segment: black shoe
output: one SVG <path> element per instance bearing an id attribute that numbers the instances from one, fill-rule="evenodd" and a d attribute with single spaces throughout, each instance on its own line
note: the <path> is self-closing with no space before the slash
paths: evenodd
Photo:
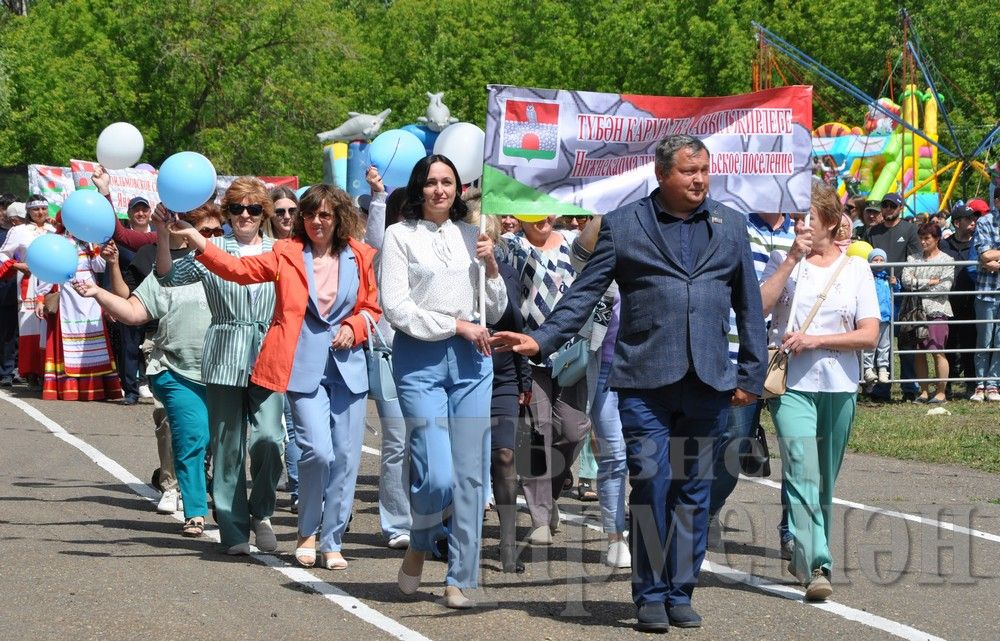
<path id="1" fill-rule="evenodd" d="M 702 618 L 688 603 L 669 607 L 667 611 L 670 625 L 681 628 L 697 628 L 701 626 L 702 622 Z"/>
<path id="2" fill-rule="evenodd" d="M 438 560 L 447 561 L 449 557 L 448 538 L 438 539 L 435 543 L 435 550 L 432 555 Z"/>
<path id="3" fill-rule="evenodd" d="M 502 572 L 507 573 L 521 573 L 525 571 L 525 566 L 518 558 L 517 544 L 501 544 L 500 549 L 500 555 L 502 566 Z"/>
<path id="4" fill-rule="evenodd" d="M 139 400 L 137 396 L 133 396 L 129 395 L 124 397 L 121 402 L 121 405 L 128 406 L 132 406 L 138 404 Z"/>
<path id="5" fill-rule="evenodd" d="M 0 386 L 5 387 L 12 387 L 14 384 L 14 379 L 12 375 L 7 375 L 0 378 Z"/>
<path id="6" fill-rule="evenodd" d="M 660 602 L 648 602 L 638 606 L 636 630 L 641 632 L 668 633 L 670 624 L 664 604 Z"/>

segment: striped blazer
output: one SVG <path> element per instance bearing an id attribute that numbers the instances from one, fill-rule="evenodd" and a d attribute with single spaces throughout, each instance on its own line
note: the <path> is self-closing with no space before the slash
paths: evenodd
<path id="1" fill-rule="evenodd" d="M 273 283 L 264 283 L 253 288 L 227 281 L 212 273 L 194 258 L 193 253 L 174 262 L 171 271 L 159 281 L 166 286 L 179 286 L 201 281 L 203 285 L 208 305 L 212 314 L 212 321 L 206 334 L 202 364 L 202 383 L 243 387 L 247 386 L 263 341 L 274 315 L 275 292 Z M 232 234 L 209 240 L 230 255 L 239 256 L 238 243 Z M 270 252 L 275 241 L 267 236 L 263 236 L 263 252 Z"/>

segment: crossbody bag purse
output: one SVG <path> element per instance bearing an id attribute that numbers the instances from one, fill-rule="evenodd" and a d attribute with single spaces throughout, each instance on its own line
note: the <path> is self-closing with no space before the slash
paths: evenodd
<path id="1" fill-rule="evenodd" d="M 783 395 L 787 388 L 787 373 L 789 353 L 780 347 L 768 347 L 768 362 L 762 398 L 767 399 Z M 845 255 L 827 283 L 823 291 L 817 298 L 799 331 L 803 333 L 807 330 L 836 280 L 849 258 Z M 784 334 L 790 333 L 794 318 L 794 309 L 791 309 Z"/>

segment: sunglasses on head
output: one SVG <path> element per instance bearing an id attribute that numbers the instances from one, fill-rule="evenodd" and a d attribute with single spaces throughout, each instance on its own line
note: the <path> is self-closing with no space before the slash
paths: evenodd
<path id="1" fill-rule="evenodd" d="M 264 210 L 263 205 L 258 204 L 244 205 L 236 203 L 228 203 L 227 208 L 230 215 L 236 216 L 241 215 L 243 211 L 247 212 L 253 217 L 260 217 L 263 213 Z"/>
<path id="2" fill-rule="evenodd" d="M 206 238 L 219 237 L 223 235 L 224 231 L 219 227 L 205 227 L 197 230 L 202 236 Z"/>
<path id="3" fill-rule="evenodd" d="M 275 208 L 275 216 L 285 216 L 286 214 L 290 216 L 294 216 L 298 211 L 298 207 L 292 207 L 288 208 Z"/>

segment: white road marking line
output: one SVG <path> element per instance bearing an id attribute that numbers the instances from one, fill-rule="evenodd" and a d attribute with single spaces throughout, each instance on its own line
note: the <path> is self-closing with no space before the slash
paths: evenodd
<path id="1" fill-rule="evenodd" d="M 304 569 L 290 565 L 273 554 L 255 552 L 250 556 L 293 581 L 339 606 L 346 612 L 382 630 L 401 641 L 432 641 L 428 638 L 381 613 L 335 586 L 323 581 Z M 0 390 L 0 398 L 20 409 L 31 418 L 44 426 L 55 436 L 77 449 L 112 476 L 128 486 L 132 491 L 153 503 L 157 502 L 160 494 L 112 459 L 78 437 L 71 434 L 59 424 L 25 401 L 10 396 L 7 392 Z M 206 539 L 219 543 L 218 529 L 205 530 Z M 184 522 L 183 517 L 175 513 L 174 518 Z"/>
<path id="2" fill-rule="evenodd" d="M 904 624 L 838 603 L 831 601 L 820 603 L 806 602 L 804 591 L 790 585 L 775 583 L 767 579 L 706 560 L 702 563 L 702 569 L 735 582 L 741 583 L 778 596 L 826 611 L 841 617 L 888 633 L 908 641 L 946 641 L 941 638 Z M 586 518 L 578 515 L 560 512 L 561 520 L 579 525 L 603 533 L 603 527 L 588 522 Z"/>
<path id="3" fill-rule="evenodd" d="M 833 503 L 865 511 L 893 517 L 916 523 L 951 531 L 994 542 L 1000 544 L 1000 535 L 982 531 L 958 525 L 903 512 L 876 507 L 852 501 L 841 499 L 834 497 Z M 740 479 L 749 481 L 772 488 L 780 489 L 781 484 L 775 481 L 741 475 Z"/>

